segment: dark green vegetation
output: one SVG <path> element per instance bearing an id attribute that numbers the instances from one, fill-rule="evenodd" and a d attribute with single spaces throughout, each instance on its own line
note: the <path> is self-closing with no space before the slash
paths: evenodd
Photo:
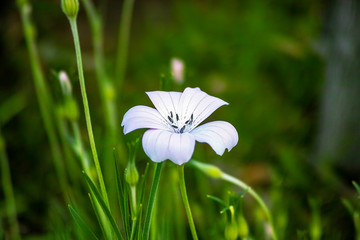
<path id="1" fill-rule="evenodd" d="M 323 115 L 324 96 L 329 90 L 329 62 L 336 56 L 324 53 L 324 49 L 333 47 L 330 40 L 343 33 L 327 27 L 341 21 L 336 16 L 351 16 L 351 9 L 360 7 L 353 1 L 248 1 L 240 0 L 210 1 L 164 1 L 135 1 L 127 55 L 118 45 L 126 47 L 126 33 L 118 37 L 123 1 L 96 1 L 96 15 L 89 20 L 82 0 L 78 20 L 78 24 L 87 90 L 96 145 L 109 197 L 111 217 L 97 216 L 88 197 L 90 191 L 92 202 L 101 195 L 100 187 L 90 181 L 96 175 L 87 133 L 77 72 L 76 61 L 70 26 L 60 7 L 60 1 L 30 1 L 32 11 L 30 18 L 34 25 L 27 33 L 35 37 L 46 88 L 37 95 L 20 13 L 25 1 L 5 2 L 1 9 L 0 42 L 0 140 L 1 162 L 0 213 L 0 239 L 16 238 L 17 233 L 13 207 L 6 204 L 6 199 L 12 199 L 6 178 L 8 161 L 16 205 L 18 223 L 22 239 L 70 239 L 125 235 L 131 236 L 131 225 L 136 224 L 134 239 L 140 239 L 142 225 L 130 218 L 125 225 L 121 219 L 134 212 L 129 206 L 130 188 L 123 179 L 128 158 L 126 143 L 141 136 L 142 130 L 135 131 L 124 138 L 120 125 L 123 114 L 134 105 L 152 105 L 144 92 L 161 89 L 181 91 L 187 86 L 197 87 L 230 103 L 216 111 L 209 120 L 225 120 L 233 124 L 239 132 L 239 143 L 232 151 L 220 157 L 206 144 L 196 144 L 194 159 L 220 167 L 223 171 L 239 178 L 257 191 L 269 207 L 279 239 L 360 239 L 359 201 L 353 180 L 359 182 L 360 147 L 352 144 L 359 136 L 358 127 L 352 131 L 334 124 Z M 231 237 L 232 217 L 229 205 L 233 205 L 239 233 L 246 235 L 246 225 L 251 239 L 266 239 L 266 217 L 257 203 L 245 191 L 220 180 L 210 178 L 187 164 L 185 168 L 188 195 L 199 239 L 222 239 Z M 151 239 L 192 239 L 177 183 L 178 179 L 175 165 L 167 161 L 163 165 L 150 233 Z M 150 163 L 147 178 L 142 177 L 149 160 L 139 146 L 136 157 L 136 165 L 140 176 L 137 189 L 138 201 L 145 204 L 138 211 L 144 220 L 155 164 Z M 346 129 L 350 134 L 327 153 L 319 133 L 324 123 L 332 129 Z M 181 86 L 174 84 L 170 73 L 170 60 L 174 57 L 182 58 L 186 65 L 185 83 Z M 60 70 L 65 70 L 70 77 L 73 89 L 71 97 L 63 93 L 57 75 Z M 49 127 L 41 110 L 41 105 L 52 113 Z M 342 43 L 355 53 L 359 42 L 347 41 Z M 101 219 L 109 229 L 100 228 L 97 218 Z M 360 91 L 353 85 L 345 85 L 359 95 Z M 341 117 L 335 105 L 329 112 Z M 114 145 L 116 149 L 117 171 L 114 166 Z M 56 137 L 48 137 L 52 127 Z M 106 209 L 106 201 L 100 204 L 102 209 Z"/>

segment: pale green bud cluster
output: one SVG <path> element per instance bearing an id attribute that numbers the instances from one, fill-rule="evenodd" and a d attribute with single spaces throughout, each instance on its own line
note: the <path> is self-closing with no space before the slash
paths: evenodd
<path id="1" fill-rule="evenodd" d="M 76 17 L 78 13 L 79 9 L 79 1 L 77 0 L 62 0 L 61 3 L 63 12 L 64 12 L 67 17 L 72 18 Z"/>
<path id="2" fill-rule="evenodd" d="M 131 186 L 135 186 L 138 182 L 139 178 L 139 175 L 136 167 L 134 162 L 129 162 L 127 168 L 125 170 L 125 179 L 127 183 Z"/>

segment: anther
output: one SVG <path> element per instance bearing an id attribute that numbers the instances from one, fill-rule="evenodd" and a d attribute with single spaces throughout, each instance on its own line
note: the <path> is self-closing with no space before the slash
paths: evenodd
<path id="1" fill-rule="evenodd" d="M 179 121 L 179 117 L 177 113 L 176 116 L 176 120 Z"/>
<path id="2" fill-rule="evenodd" d="M 172 117 L 168 116 L 169 121 L 172 123 L 173 123 L 173 121 Z"/>
<path id="3" fill-rule="evenodd" d="M 185 125 L 180 129 L 180 133 L 183 133 L 184 131 L 186 126 Z"/>

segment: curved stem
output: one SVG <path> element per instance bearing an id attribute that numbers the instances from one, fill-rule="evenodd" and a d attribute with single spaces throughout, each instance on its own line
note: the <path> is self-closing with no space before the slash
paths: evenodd
<path id="1" fill-rule="evenodd" d="M 193 238 L 194 240 L 198 240 L 198 239 L 195 226 L 192 215 L 188 199 L 186 189 L 184 174 L 184 164 L 179 166 L 178 165 L 179 180 L 180 188 L 183 201 L 185 209 L 187 214 L 188 220 Z"/>
<path id="2" fill-rule="evenodd" d="M 78 71 L 79 78 L 80 82 L 81 92 L 83 100 L 84 109 L 86 122 L 89 138 L 91 148 L 98 177 L 103 198 L 109 208 L 109 204 L 107 194 L 103 177 L 97 153 L 92 127 L 89 107 L 86 90 L 83 69 L 81 53 L 80 44 L 77 27 L 76 18 L 69 18 L 69 20 L 74 40 L 76 55 Z"/>
<path id="3" fill-rule="evenodd" d="M 274 228 L 273 219 L 271 214 L 269 210 L 264 202 L 258 194 L 249 186 L 245 183 L 238 179 L 230 175 L 223 172 L 221 177 L 222 179 L 240 187 L 241 188 L 247 190 L 247 191 L 258 203 L 261 207 L 265 213 L 268 219 L 270 226 L 271 224 L 273 239 L 276 240 L 277 240 L 277 236 L 275 231 Z"/>
<path id="4" fill-rule="evenodd" d="M 243 189 L 247 191 L 258 203 L 261 207 L 265 213 L 268 219 L 270 225 L 272 229 L 272 235 L 274 240 L 278 240 L 277 235 L 274 227 L 273 220 L 271 213 L 266 205 L 259 195 L 248 185 L 240 180 L 228 174 L 223 172 L 221 169 L 216 166 L 209 164 L 202 163 L 195 160 L 191 160 L 190 164 L 207 175 L 213 178 L 220 179 L 231 183 L 238 186 Z"/>
<path id="5" fill-rule="evenodd" d="M 160 178 L 163 162 L 161 162 L 156 164 L 155 171 L 151 188 L 149 198 L 149 200 L 148 204 L 145 218 L 144 227 L 143 231 L 142 240 L 148 240 L 149 238 L 151 221 L 152 213 L 154 205 Z"/>

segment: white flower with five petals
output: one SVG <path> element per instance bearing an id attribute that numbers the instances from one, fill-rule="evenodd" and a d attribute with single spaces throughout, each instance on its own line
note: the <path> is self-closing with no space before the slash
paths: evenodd
<path id="1" fill-rule="evenodd" d="M 214 121 L 198 126 L 202 122 L 221 106 L 228 105 L 228 103 L 216 97 L 211 96 L 197 88 L 186 88 L 183 93 L 179 92 L 153 91 L 146 92 L 156 109 L 150 107 L 138 105 L 132 108 L 125 113 L 121 126 L 124 126 L 124 134 L 143 128 L 150 128 L 143 134 L 142 143 L 145 152 L 153 162 L 160 162 L 168 159 L 177 164 L 181 165 L 189 161 L 193 154 L 195 146 L 195 141 L 208 143 L 218 155 L 222 155 L 227 148 L 230 151 L 238 142 L 238 134 L 234 126 L 227 122 L 223 121 Z"/>

